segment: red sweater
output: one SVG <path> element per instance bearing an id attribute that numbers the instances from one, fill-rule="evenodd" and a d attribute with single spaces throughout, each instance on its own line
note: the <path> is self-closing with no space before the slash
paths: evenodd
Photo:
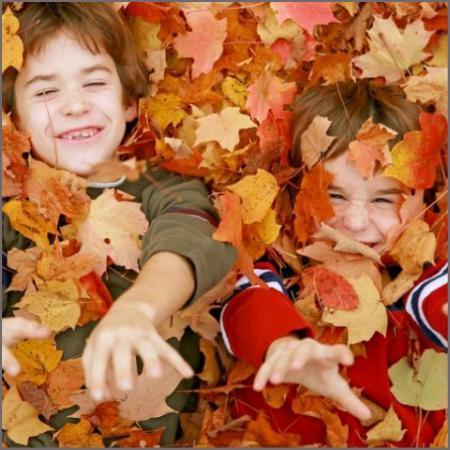
<path id="1" fill-rule="evenodd" d="M 389 323 L 386 338 L 377 332 L 366 344 L 367 357 L 360 356 L 355 358 L 355 363 L 346 370 L 351 386 L 364 389 L 363 395 L 386 410 L 392 405 L 406 431 L 402 441 L 389 443 L 390 446 L 401 447 L 429 446 L 445 420 L 445 410 L 419 413 L 415 408 L 400 404 L 391 393 L 387 368 L 408 354 L 409 337 L 412 329 L 419 331 L 421 351 L 431 347 L 439 351 L 447 351 L 447 317 L 442 311 L 442 305 L 447 301 L 448 263 L 443 262 L 427 269 L 409 294 L 389 311 Z M 255 287 L 243 289 L 231 299 L 222 312 L 221 323 L 225 343 L 234 355 L 257 368 L 263 363 L 266 351 L 273 341 L 292 332 L 302 331 L 308 335 L 312 335 L 311 327 L 298 313 L 280 283 L 275 282 L 276 275 L 267 268 L 258 271 L 273 289 L 269 290 Z M 246 415 L 255 416 L 258 410 L 264 410 L 270 419 L 274 430 L 300 434 L 302 445 L 318 443 L 324 445 L 326 432 L 324 423 L 318 418 L 295 414 L 290 407 L 297 386 L 293 385 L 284 405 L 278 409 L 269 407 L 260 393 L 255 391 L 250 387 L 237 390 L 234 395 L 232 412 L 236 417 Z M 366 430 L 359 420 L 347 413 L 337 410 L 342 422 L 349 425 L 348 446 L 365 446 Z"/>

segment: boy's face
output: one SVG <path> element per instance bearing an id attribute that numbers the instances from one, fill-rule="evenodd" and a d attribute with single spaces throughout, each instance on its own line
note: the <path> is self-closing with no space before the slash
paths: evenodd
<path id="1" fill-rule="evenodd" d="M 380 249 L 386 241 L 387 236 L 392 227 L 400 223 L 399 211 L 404 199 L 403 194 L 407 193 L 407 188 L 399 181 L 393 178 L 375 174 L 372 179 L 367 179 L 361 174 L 352 161 L 347 160 L 347 154 L 345 153 L 324 162 L 324 166 L 327 171 L 333 174 L 334 178 L 329 188 L 330 199 L 336 216 L 327 223 L 357 240 L 372 247 L 376 250 Z"/>
<path id="2" fill-rule="evenodd" d="M 17 116 L 16 121 L 19 128 L 29 133 L 35 155 L 50 165 L 82 175 L 89 174 L 93 166 L 111 158 L 124 136 L 127 122 L 133 120 L 136 115 L 136 105 L 124 106 L 122 88 L 115 63 L 108 53 L 93 54 L 65 32 L 60 32 L 51 38 L 38 54 L 28 56 L 22 71 L 18 74 L 15 84 L 15 96 Z"/>

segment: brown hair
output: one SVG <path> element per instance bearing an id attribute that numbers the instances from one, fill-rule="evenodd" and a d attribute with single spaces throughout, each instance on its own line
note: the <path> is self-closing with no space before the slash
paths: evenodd
<path id="1" fill-rule="evenodd" d="M 316 116 L 327 117 L 331 122 L 327 135 L 337 137 L 326 152 L 324 157 L 336 156 L 346 150 L 363 123 L 371 116 L 374 123 L 380 123 L 390 128 L 399 134 L 389 142 L 390 147 L 403 138 L 404 133 L 419 128 L 418 118 L 421 108 L 417 105 L 408 101 L 401 88 L 397 86 L 378 86 L 368 80 L 358 80 L 326 86 L 319 86 L 308 89 L 294 100 L 292 107 L 294 113 L 292 122 L 293 144 L 291 157 L 293 165 L 297 166 L 301 165 L 301 136 Z"/>
<path id="2" fill-rule="evenodd" d="M 23 9 L 15 13 L 21 23 L 18 33 L 24 45 L 24 62 L 28 55 L 39 53 L 50 39 L 63 29 L 69 33 L 86 49 L 95 54 L 104 50 L 111 56 L 115 63 L 123 89 L 124 103 L 128 103 L 132 100 L 145 95 L 147 90 L 147 78 L 144 66 L 138 55 L 132 34 L 127 25 L 121 13 L 115 11 L 111 4 L 96 2 L 32 2 L 24 4 Z M 3 75 L 3 107 L 5 111 L 14 110 L 14 83 L 18 72 L 10 67 Z"/>

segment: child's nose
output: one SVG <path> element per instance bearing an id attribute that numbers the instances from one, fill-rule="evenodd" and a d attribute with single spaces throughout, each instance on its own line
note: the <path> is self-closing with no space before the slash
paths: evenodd
<path id="1" fill-rule="evenodd" d="M 63 100 L 62 109 L 62 113 L 66 115 L 78 115 L 88 111 L 90 107 L 89 101 L 83 94 L 80 90 L 73 90 L 68 92 Z"/>
<path id="2" fill-rule="evenodd" d="M 367 207 L 357 204 L 351 204 L 346 211 L 344 218 L 344 226 L 349 230 L 355 232 L 364 230 L 369 224 L 369 220 Z"/>

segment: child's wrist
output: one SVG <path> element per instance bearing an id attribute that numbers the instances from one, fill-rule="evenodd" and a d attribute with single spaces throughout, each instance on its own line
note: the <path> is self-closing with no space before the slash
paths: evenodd
<path id="1" fill-rule="evenodd" d="M 128 310 L 134 312 L 136 312 L 141 315 L 145 317 L 149 320 L 155 322 L 156 312 L 153 306 L 141 300 L 131 300 L 127 299 L 127 300 L 121 298 L 114 303 L 113 308 L 117 310 L 124 311 Z"/>

